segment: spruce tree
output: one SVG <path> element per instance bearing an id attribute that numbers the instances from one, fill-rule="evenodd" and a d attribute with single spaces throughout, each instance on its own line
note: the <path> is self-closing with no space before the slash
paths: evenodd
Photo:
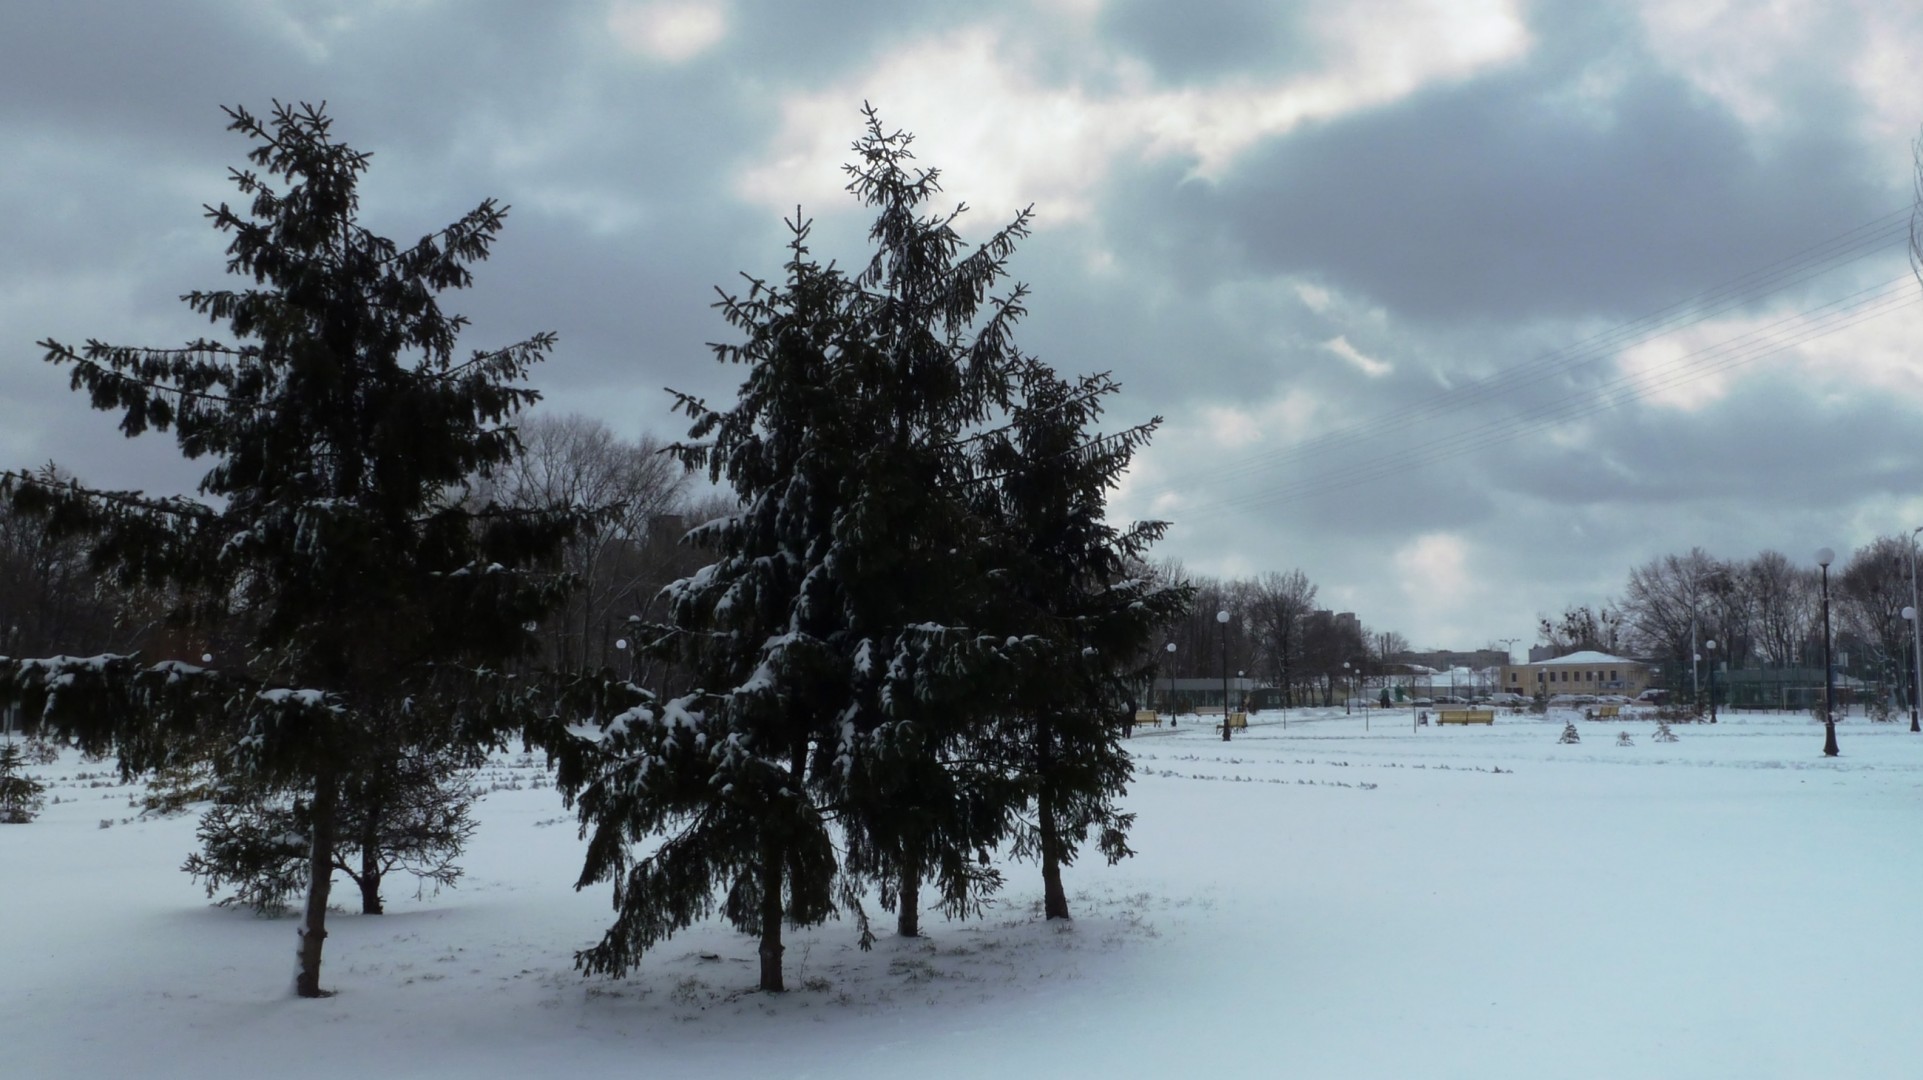
<path id="1" fill-rule="evenodd" d="M 656 942 L 716 910 L 760 941 L 761 989 L 782 990 L 782 924 L 814 925 L 843 907 L 854 911 L 869 938 L 858 889 L 876 881 L 912 934 L 923 875 L 935 874 L 945 909 L 963 911 L 998 880 L 976 856 L 1006 833 L 1009 801 L 981 791 L 1007 782 L 999 773 L 951 754 L 978 722 L 984 694 L 975 671 L 992 651 L 971 623 L 986 575 L 965 488 L 969 429 L 1002 401 L 1016 357 L 1005 341 L 1019 303 L 983 304 L 1027 222 L 1026 212 L 965 257 L 951 215 L 924 215 L 918 207 L 939 190 L 937 173 L 907 168 L 909 135 L 885 131 L 871 110 L 849 189 L 876 211 L 873 257 L 853 276 L 810 256 L 807 223 L 795 220 L 783 280 L 752 280 L 745 296 L 725 296 L 717 306 L 744 340 L 715 348 L 718 359 L 749 368 L 735 404 L 723 412 L 687 396 L 678 406 L 695 421 L 681 458 L 735 490 L 741 510 L 690 534 L 716 561 L 668 589 L 668 617 L 647 646 L 687 664 L 701 689 L 665 702 L 645 702 L 616 717 L 592 752 L 578 745 L 563 752 L 563 789 L 575 793 L 591 841 L 580 884 L 613 880 L 619 917 L 599 944 L 576 957 L 585 971 L 623 974 Z M 665 836 L 638 860 L 630 848 Z"/>
<path id="2" fill-rule="evenodd" d="M 229 108 L 230 127 L 252 141 L 251 168 L 230 171 L 246 207 L 207 207 L 212 227 L 229 237 L 227 268 L 242 287 L 186 294 L 184 302 L 232 335 L 169 349 L 40 343 L 99 409 L 120 411 L 122 431 L 171 430 L 186 457 L 214 459 L 194 500 L 45 485 L 22 473 L 6 477 L 17 508 L 45 514 L 53 527 L 95 535 L 95 554 L 124 580 L 164 583 L 176 591 L 175 623 L 203 625 L 236 617 L 248 628 L 244 650 L 216 668 L 106 656 L 83 662 L 15 662 L 0 672 L 0 698 L 22 701 L 95 751 L 116 750 L 127 773 L 207 755 L 243 789 L 298 792 L 308 820 L 297 993 L 321 997 L 320 965 L 345 792 L 394 768 L 393 746 L 474 749 L 494 743 L 515 713 L 475 689 L 531 643 L 525 626 L 551 608 L 566 585 L 546 569 L 585 516 L 570 512 L 512 512 L 465 502 L 464 484 L 508 462 L 518 446 L 508 419 L 538 397 L 520 383 L 553 344 L 551 334 L 458 359 L 455 341 L 466 320 L 440 310 L 440 293 L 465 287 L 505 221 L 506 209 L 491 200 L 405 248 L 359 225 L 357 189 L 370 157 L 335 140 L 324 109 L 277 104 L 267 119 Z"/>
<path id="3" fill-rule="evenodd" d="M 405 874 L 420 890 L 454 886 L 464 871 L 455 861 L 476 826 L 471 814 L 476 797 L 467 785 L 475 759 L 470 749 L 411 747 L 397 750 L 377 768 L 360 769 L 344 779 L 338 803 L 334 867 L 357 886 L 362 915 L 382 914 L 386 908 L 382 886 L 393 873 Z M 218 802 L 204 813 L 197 834 L 202 848 L 189 856 L 181 868 L 204 883 L 209 897 L 231 889 L 218 903 L 247 906 L 262 914 L 280 914 L 306 880 L 312 822 L 306 801 L 297 792 L 284 789 L 239 793 L 229 786 L 218 793 Z"/>
<path id="4" fill-rule="evenodd" d="M 1160 420 L 1105 434 L 1090 430 L 1109 396 L 1120 388 L 1105 372 L 1068 381 L 1038 359 L 1025 359 L 1011 422 L 983 438 L 976 495 L 997 559 L 994 629 L 1005 635 L 1011 667 L 981 753 L 1000 761 L 1026 795 L 1034 814 L 1016 833 L 1016 851 L 1041 863 L 1046 918 L 1070 917 L 1062 875 L 1092 831 L 1110 863 L 1130 854 L 1125 835 L 1134 817 L 1116 808 L 1133 770 L 1113 718 L 1147 673 L 1147 645 L 1156 628 L 1186 612 L 1193 593 L 1187 585 L 1161 582 L 1141 571 L 1146 550 L 1166 530 L 1165 522 L 1142 522 L 1119 529 L 1106 520 L 1106 496 Z"/>
<path id="5" fill-rule="evenodd" d="M 0 824 L 29 824 L 39 812 L 44 802 L 45 784 L 25 774 L 27 756 L 22 745 L 9 738 L 0 745 Z"/>

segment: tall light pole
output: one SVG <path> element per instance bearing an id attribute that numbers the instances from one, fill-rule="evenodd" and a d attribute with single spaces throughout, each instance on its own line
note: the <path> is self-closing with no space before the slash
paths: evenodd
<path id="1" fill-rule="evenodd" d="M 1918 732 L 1918 698 L 1919 686 L 1914 681 L 1908 691 L 1908 695 L 1912 721 L 1912 732 Z M 1901 612 L 1902 618 L 1911 624 L 1912 639 L 1915 644 L 1917 636 L 1917 609 L 1914 605 L 1904 606 Z"/>
<path id="2" fill-rule="evenodd" d="M 1346 660 L 1342 662 L 1345 679 L 1345 715 L 1352 715 L 1351 699 L 1353 695 L 1353 688 L 1351 672 L 1352 668 L 1351 663 Z"/>
<path id="3" fill-rule="evenodd" d="M 1918 697 L 1923 695 L 1923 638 L 1918 635 L 1919 623 L 1917 612 L 1923 612 L 1923 604 L 1918 601 L 1917 550 L 1916 542 L 1918 534 L 1923 532 L 1923 525 L 1912 531 L 1910 539 L 1910 558 L 1912 595 L 1911 620 L 1916 679 L 1912 686 L 1911 703 L 1912 733 L 1923 732 L 1923 726 L 1919 726 L 1919 712 Z"/>
<path id="4" fill-rule="evenodd" d="M 1691 699 L 1692 703 L 1697 705 L 1696 719 L 1700 720 L 1702 715 L 1702 703 L 1700 685 L 1695 679 L 1695 675 L 1699 671 L 1702 658 L 1702 654 L 1693 650 L 1691 654 L 1692 672 L 1692 692 Z"/>
<path id="5" fill-rule="evenodd" d="M 1513 645 L 1520 639 L 1514 638 L 1496 639 L 1494 643 L 1503 646 L 1503 660 L 1497 669 L 1496 684 L 1493 693 L 1510 692 L 1510 684 L 1502 678 L 1507 673 L 1506 669 L 1513 664 Z"/>
<path id="6" fill-rule="evenodd" d="M 1716 667 L 1715 654 L 1717 644 L 1714 639 L 1710 639 L 1705 642 L 1705 646 L 1709 654 L 1708 658 L 1709 686 L 1709 722 L 1713 724 L 1717 722 L 1717 710 L 1715 680 Z"/>
<path id="7" fill-rule="evenodd" d="M 1170 686 L 1166 695 L 1166 700 L 1168 707 L 1170 728 L 1176 727 L 1176 700 L 1174 694 L 1175 668 L 1173 659 L 1177 649 L 1176 644 L 1172 640 L 1165 645 L 1165 651 L 1169 658 L 1167 669 L 1169 673 L 1168 679 Z"/>
<path id="8" fill-rule="evenodd" d="M 1815 557 L 1822 569 L 1821 579 L 1822 589 L 1822 610 L 1825 640 L 1824 645 L 1825 669 L 1825 722 L 1826 734 L 1823 754 L 1834 758 L 1839 754 L 1836 737 L 1833 704 L 1833 666 L 1831 648 L 1831 634 L 1827 580 L 1827 569 L 1835 557 L 1832 549 L 1825 547 L 1818 550 Z"/>
<path id="9" fill-rule="evenodd" d="M 1231 740 L 1229 697 L 1228 657 L 1226 632 L 1231 613 L 1224 609 L 1219 611 L 1216 618 L 1221 627 L 1222 670 L 1224 697 L 1223 711 L 1222 738 L 1225 743 Z"/>

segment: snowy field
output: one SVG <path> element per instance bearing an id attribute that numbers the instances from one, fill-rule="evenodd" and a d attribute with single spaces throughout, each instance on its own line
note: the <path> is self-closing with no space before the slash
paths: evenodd
<path id="1" fill-rule="evenodd" d="M 177 866 L 193 845 L 193 817 L 141 820 L 107 764 L 61 763 L 33 770 L 60 800 L 33 825 L 0 827 L 0 1074 L 9 1077 L 532 1077 L 1083 1077 L 1923 1077 L 1923 823 L 1923 736 L 1854 718 L 1839 728 L 1842 758 L 1821 758 L 1821 728 L 1804 716 L 1741 713 L 1658 744 L 1644 719 L 1581 723 L 1580 745 L 1557 744 L 1564 719 L 1502 715 L 1493 727 L 1412 730 L 1408 712 L 1345 717 L 1337 710 L 1267 714 L 1230 745 L 1198 724 L 1136 736 L 1135 858 L 1111 869 L 1097 859 L 1068 870 L 1073 924 L 1041 921 L 1039 871 L 1016 865 L 1001 903 L 977 923 L 926 922 L 927 938 L 858 951 L 848 922 L 790 934 L 787 995 L 755 994 L 754 942 L 713 926 L 678 936 L 626 981 L 580 978 L 569 960 L 611 918 L 606 887 L 573 892 L 581 844 L 534 760 L 507 755 L 482 776 L 481 824 L 459 888 L 418 901 L 391 885 L 389 915 L 333 917 L 323 980 L 338 996 L 310 1002 L 291 997 L 295 923 L 214 908 Z"/>

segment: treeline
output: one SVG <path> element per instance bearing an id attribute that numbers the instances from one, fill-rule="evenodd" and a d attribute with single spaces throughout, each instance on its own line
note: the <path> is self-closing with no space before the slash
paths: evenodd
<path id="1" fill-rule="evenodd" d="M 1541 621 L 1541 641 L 1561 651 L 1590 648 L 1647 659 L 1686 679 L 1698 656 L 1726 668 L 1821 669 L 1824 665 L 1822 607 L 1823 570 L 1812 557 L 1795 560 L 1778 551 L 1765 551 L 1751 557 L 1724 559 L 1694 548 L 1686 554 L 1663 555 L 1631 570 L 1620 598 L 1597 607 L 1577 606 Z M 1907 703 L 1912 661 L 1911 624 L 1901 613 L 1913 604 L 1911 538 L 1893 534 L 1877 538 L 1828 567 L 1832 649 L 1839 673 L 1891 687 Z"/>
<path id="2" fill-rule="evenodd" d="M 470 477 L 465 498 L 470 505 L 552 510 L 574 505 L 611 507 L 600 527 L 572 538 L 559 552 L 559 568 L 577 584 L 562 605 L 538 619 L 537 650 L 516 662 L 528 669 L 581 667 L 645 671 L 648 663 L 623 648 L 632 622 L 668 583 L 700 567 L 700 552 L 680 542 L 688 527 L 727 514 L 734 501 L 723 493 L 695 491 L 684 471 L 651 436 L 622 440 L 603 421 L 577 414 L 551 415 L 536 411 L 512 419 L 523 450 L 499 475 Z M 58 529 L 44 514 L 24 512 L 8 500 L 0 500 L 0 655 L 41 657 L 136 652 L 157 658 L 192 660 L 236 647 L 245 630 L 233 620 L 198 619 L 190 629 L 168 618 L 171 593 L 116 574 L 114 557 L 97 534 Z M 36 486 L 86 489 L 85 480 L 50 464 L 28 475 Z"/>
<path id="3" fill-rule="evenodd" d="M 781 272 L 718 302 L 732 338 L 713 348 L 744 380 L 726 406 L 678 395 L 690 434 L 668 448 L 623 443 L 592 421 L 539 419 L 527 374 L 556 348 L 552 333 L 462 355 L 443 295 L 468 286 L 507 216 L 492 200 L 405 247 L 360 226 L 357 187 L 370 158 L 338 141 L 322 109 L 277 105 L 269 117 L 228 110 L 253 149 L 232 176 L 245 205 L 208 209 L 244 288 L 188 292 L 184 301 L 228 334 L 168 349 L 43 340 L 44 355 L 129 433 L 171 431 L 184 456 L 211 460 L 196 499 L 96 490 L 50 472 L 0 473 L 24 581 L 0 669 L 0 700 L 45 739 L 117 757 L 124 774 L 156 774 L 161 805 L 205 807 L 192 873 L 264 910 L 303 894 L 297 993 L 319 997 L 330 888 L 337 872 L 354 879 L 371 914 L 390 871 L 445 884 L 470 826 L 460 775 L 512 739 L 544 748 L 590 842 L 577 884 L 611 883 L 617 915 L 601 941 L 574 958 L 583 970 L 620 974 L 675 931 L 716 914 L 759 941 L 762 989 L 783 988 L 783 930 L 849 914 L 868 943 L 870 900 L 897 914 L 897 933 L 915 935 L 922 908 L 971 915 L 1003 884 L 994 852 L 1039 864 L 1047 917 L 1069 915 L 1063 872 L 1090 845 L 1111 861 L 1130 854 L 1119 715 L 1159 637 L 1189 610 L 1193 589 L 1146 563 L 1163 523 L 1109 524 L 1105 496 L 1159 420 L 1103 432 L 1095 424 L 1117 386 L 1105 373 L 1066 377 L 1013 344 L 1028 292 L 1006 276 L 1028 212 L 971 249 L 953 229 L 960 212 L 931 212 L 939 173 L 913 165 L 909 137 L 868 114 L 848 188 L 875 216 L 868 255 L 849 270 L 815 259 L 798 218 Z M 705 474 L 722 496 L 690 502 L 683 469 Z"/>
<path id="4" fill-rule="evenodd" d="M 1165 641 L 1158 644 L 1158 675 L 1180 678 L 1213 678 L 1238 673 L 1281 690 L 1287 705 L 1328 704 L 1335 700 L 1346 679 L 1366 677 L 1372 680 L 1399 668 L 1392 661 L 1410 648 L 1406 639 L 1394 631 L 1376 631 L 1318 606 L 1317 587 L 1303 571 L 1271 572 L 1252 578 L 1217 579 L 1187 575 L 1178 564 L 1166 563 L 1159 570 L 1166 579 L 1189 581 L 1196 595 L 1188 614 L 1164 628 Z M 1218 617 L 1227 611 L 1226 623 Z"/>

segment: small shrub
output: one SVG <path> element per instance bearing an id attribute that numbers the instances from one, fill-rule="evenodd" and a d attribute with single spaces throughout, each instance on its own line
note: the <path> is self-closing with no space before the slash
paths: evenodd
<path id="1" fill-rule="evenodd" d="M 27 752 L 18 744 L 10 740 L 0 747 L 0 824 L 25 824 L 31 822 L 44 804 L 45 784 L 24 774 Z"/>
<path id="2" fill-rule="evenodd" d="M 1580 744 L 1580 735 L 1574 722 L 1567 721 L 1564 730 L 1558 740 L 1558 744 Z"/>

